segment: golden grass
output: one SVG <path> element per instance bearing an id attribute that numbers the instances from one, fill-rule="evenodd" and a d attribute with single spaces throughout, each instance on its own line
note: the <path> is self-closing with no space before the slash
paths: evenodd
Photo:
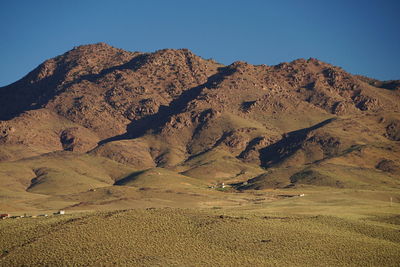
<path id="1" fill-rule="evenodd" d="M 5 220 L 0 223 L 2 256 L 0 262 L 4 266 L 31 265 L 68 265 L 93 266 L 97 265 L 182 266 L 330 266 L 354 265 L 361 266 L 396 266 L 400 260 L 400 225 L 389 225 L 370 220 L 361 221 L 328 216 L 293 215 L 277 216 L 266 213 L 262 214 L 249 215 L 245 212 L 226 210 L 153 209 L 149 210 L 139 209 L 126 211 L 93 213 L 36 219 Z"/>
<path id="2" fill-rule="evenodd" d="M 86 266 L 113 265 L 148 266 L 343 266 L 396 266 L 400 261 L 400 240 L 399 205 L 400 195 L 398 191 L 339 190 L 317 187 L 309 187 L 303 189 L 274 191 L 275 194 L 294 194 L 305 193 L 304 197 L 285 198 L 278 201 L 258 204 L 254 202 L 234 208 L 212 207 L 204 209 L 160 208 L 78 213 L 46 218 L 31 218 L 0 220 L 0 266 L 43 265 L 58 266 L 63 265 Z M 270 191 L 255 191 L 253 196 L 269 195 Z M 392 196 L 395 201 L 391 206 L 388 197 Z"/>

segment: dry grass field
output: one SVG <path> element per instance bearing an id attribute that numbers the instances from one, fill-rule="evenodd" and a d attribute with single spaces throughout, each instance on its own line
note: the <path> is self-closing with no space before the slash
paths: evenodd
<path id="1" fill-rule="evenodd" d="M 252 195 L 254 199 L 245 204 L 234 207 L 216 206 L 208 208 L 144 208 L 90 212 L 69 212 L 65 215 L 31 218 L 9 219 L 0 221 L 0 266 L 97 266 L 101 265 L 138 266 L 331 266 L 398 266 L 400 262 L 400 203 L 390 203 L 390 197 L 398 202 L 400 195 L 397 191 L 381 191 L 341 190 L 304 188 L 303 190 L 273 192 L 278 198 L 273 201 L 256 201 L 272 193 L 268 191 L 258 191 Z M 301 192 L 305 193 L 305 197 L 287 197 Z"/>

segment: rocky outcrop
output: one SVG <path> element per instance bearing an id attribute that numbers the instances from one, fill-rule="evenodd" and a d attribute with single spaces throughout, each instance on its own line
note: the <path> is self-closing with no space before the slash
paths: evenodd
<path id="1" fill-rule="evenodd" d="M 63 130 L 60 134 L 60 141 L 64 150 L 69 151 L 82 152 L 86 152 L 91 150 L 95 148 L 100 140 L 100 139 L 88 130 L 82 127 L 73 127 Z"/>
<path id="2" fill-rule="evenodd" d="M 386 132 L 385 136 L 389 139 L 393 141 L 400 141 L 400 121 L 398 120 L 394 120 L 386 126 Z"/>
<path id="3" fill-rule="evenodd" d="M 400 166 L 397 165 L 393 160 L 383 159 L 376 165 L 376 168 L 382 171 L 392 173 L 399 173 L 400 171 Z"/>

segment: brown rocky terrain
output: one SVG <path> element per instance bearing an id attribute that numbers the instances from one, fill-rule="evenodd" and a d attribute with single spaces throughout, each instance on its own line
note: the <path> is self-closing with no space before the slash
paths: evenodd
<path id="1" fill-rule="evenodd" d="M 295 186 L 303 184 L 343 187 L 399 185 L 400 147 L 400 104 L 399 81 L 381 81 L 350 74 L 338 67 L 313 59 L 300 59 L 274 66 L 254 65 L 239 61 L 227 66 L 197 56 L 187 49 L 166 49 L 151 53 L 129 52 L 101 43 L 77 47 L 67 53 L 46 61 L 20 80 L 0 89 L 0 180 L 2 191 L 13 190 L 12 185 L 19 184 L 34 193 L 34 188 L 49 181 L 54 185 L 59 180 L 50 180 L 62 172 L 65 176 L 62 184 L 74 185 L 84 183 L 85 177 L 97 180 L 98 186 L 111 185 L 125 174 L 106 174 L 106 178 L 82 172 L 79 179 L 68 179 L 68 163 L 61 167 L 47 166 L 46 160 L 60 153 L 97 158 L 108 158 L 106 163 L 127 171 L 163 168 L 175 172 L 178 178 L 183 175 L 211 183 L 217 182 L 234 183 L 238 189 L 255 189 Z M 24 173 L 12 167 L 26 164 L 30 165 Z M 42 186 L 40 193 L 56 191 Z M 89 188 L 76 186 L 76 193 Z"/>

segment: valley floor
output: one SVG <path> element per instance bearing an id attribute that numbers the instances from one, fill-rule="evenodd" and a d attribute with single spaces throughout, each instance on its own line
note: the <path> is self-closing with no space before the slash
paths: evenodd
<path id="1" fill-rule="evenodd" d="M 308 188 L 303 190 L 273 192 L 281 197 L 274 200 L 261 202 L 252 202 L 234 207 L 221 205 L 205 208 L 165 207 L 83 212 L 76 210 L 67 211 L 67 215 L 35 218 L 8 219 L 0 221 L 0 266 L 58 266 L 63 265 L 86 266 L 112 265 L 137 266 L 334 266 L 398 266 L 400 262 L 400 206 L 398 202 L 399 193 L 395 191 L 330 190 Z M 285 197 L 281 195 L 293 195 L 304 191 L 305 197 Z M 261 191 L 256 194 L 273 194 L 266 191 Z M 390 196 L 395 201 L 390 204 Z"/>

